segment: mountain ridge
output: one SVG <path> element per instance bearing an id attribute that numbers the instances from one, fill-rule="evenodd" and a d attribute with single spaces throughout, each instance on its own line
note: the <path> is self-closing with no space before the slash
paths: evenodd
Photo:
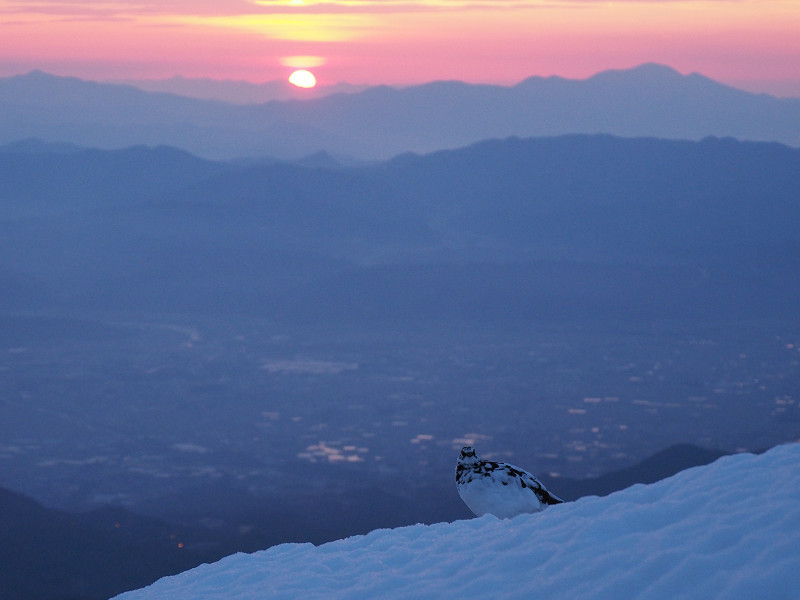
<path id="1" fill-rule="evenodd" d="M 625 70 L 605 71 L 583 80 L 531 77 L 513 86 L 440 81 L 399 88 L 378 85 L 355 93 L 337 93 L 318 98 L 240 105 L 144 91 L 129 85 L 115 85 L 47 75 L 41 71 L 0 79 L 0 145 L 35 136 L 45 141 L 113 148 L 139 144 L 176 146 L 203 157 L 221 159 L 270 156 L 291 160 L 324 150 L 335 156 L 347 156 L 362 160 L 384 160 L 407 151 L 426 152 L 466 145 L 487 138 L 546 136 L 574 133 L 608 133 L 616 135 L 698 139 L 711 135 L 777 142 L 800 147 L 800 99 L 783 99 L 738 90 L 697 74 L 683 75 L 671 68 L 651 63 Z M 39 108 L 49 107 L 45 115 Z"/>
<path id="2" fill-rule="evenodd" d="M 618 315 L 624 304 L 642 315 L 675 314 L 710 315 L 788 314 L 798 283 L 792 273 L 799 217 L 795 191 L 800 188 L 800 150 L 776 144 L 712 138 L 696 142 L 598 135 L 485 141 L 459 150 L 420 155 L 407 154 L 374 166 L 331 169 L 279 163 L 246 165 L 207 162 L 177 150 L 163 148 L 40 154 L 0 152 L 7 184 L 0 192 L 3 208 L 0 274 L 8 277 L 8 305 L 21 304 L 38 285 L 48 296 L 110 309 L 137 306 L 172 312 L 180 305 L 230 306 L 290 318 L 356 318 L 388 316 L 418 319 L 447 313 L 488 317 L 487 311 L 525 318 L 570 309 Z M 114 191 L 117 183 L 128 181 L 127 189 Z"/>

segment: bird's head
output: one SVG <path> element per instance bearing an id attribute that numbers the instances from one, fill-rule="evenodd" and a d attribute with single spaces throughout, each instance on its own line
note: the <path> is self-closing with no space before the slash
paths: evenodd
<path id="1" fill-rule="evenodd" d="M 459 458 L 459 463 L 464 464 L 473 464 L 479 462 L 476 451 L 473 447 L 469 446 L 464 446 L 461 450 Z"/>

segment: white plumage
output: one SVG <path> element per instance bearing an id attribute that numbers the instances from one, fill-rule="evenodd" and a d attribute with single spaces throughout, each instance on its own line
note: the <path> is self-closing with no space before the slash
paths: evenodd
<path id="1" fill-rule="evenodd" d="M 461 450 L 456 469 L 456 482 L 459 495 L 472 512 L 478 516 L 492 514 L 499 518 L 510 518 L 523 513 L 531 513 L 543 510 L 546 506 L 563 502 L 560 498 L 550 493 L 536 477 L 523 469 L 504 463 L 479 459 L 473 447 L 465 446 Z"/>

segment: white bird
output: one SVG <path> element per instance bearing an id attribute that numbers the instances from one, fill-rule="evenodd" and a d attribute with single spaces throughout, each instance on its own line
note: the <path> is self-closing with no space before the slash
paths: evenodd
<path id="1" fill-rule="evenodd" d="M 465 446 L 461 450 L 456 469 L 457 490 L 461 498 L 475 515 L 492 514 L 499 518 L 510 518 L 523 513 L 532 513 L 540 511 L 550 505 L 561 503 L 564 501 L 549 492 L 537 478 L 528 472 L 518 467 L 504 463 L 479 459 L 473 447 Z"/>

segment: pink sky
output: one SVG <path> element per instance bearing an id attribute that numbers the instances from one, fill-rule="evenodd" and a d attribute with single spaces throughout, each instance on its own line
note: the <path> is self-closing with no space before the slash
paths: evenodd
<path id="1" fill-rule="evenodd" d="M 0 0 L 0 77 L 21 73 L 37 68 L 60 75 L 72 75 L 88 79 L 161 78 L 177 75 L 260 82 L 287 78 L 293 68 L 308 67 L 323 85 L 343 81 L 359 84 L 409 84 L 441 79 L 510 84 L 532 75 L 558 75 L 579 79 L 608 68 L 626 68 L 645 62 L 660 62 L 685 73 L 697 72 L 744 89 L 800 98 L 800 0 L 619 0 L 612 2 L 596 0 L 129 0 L 124 2 L 97 0 Z"/>

